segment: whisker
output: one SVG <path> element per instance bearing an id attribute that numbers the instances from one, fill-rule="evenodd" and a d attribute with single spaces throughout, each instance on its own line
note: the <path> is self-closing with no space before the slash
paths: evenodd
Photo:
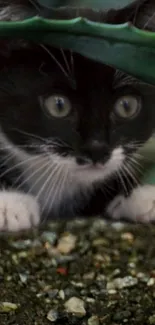
<path id="1" fill-rule="evenodd" d="M 155 158 L 147 157 L 145 156 L 147 155 L 142 155 L 144 154 L 137 152 L 139 153 L 135 153 L 134 156 L 138 158 L 136 159 L 143 161 L 144 162 L 151 163 L 155 163 Z"/>
<path id="2" fill-rule="evenodd" d="M 134 154 L 135 155 L 131 155 L 129 154 L 127 158 L 130 160 L 128 161 L 132 161 L 137 165 L 141 167 L 143 167 L 142 164 L 142 163 L 138 156 Z"/>
<path id="3" fill-rule="evenodd" d="M 0 168 L 6 165 L 14 156 L 14 154 L 12 153 L 8 154 L 6 157 L 6 154 L 3 158 L 3 159 L 0 160 L 1 164 L 0 163 Z"/>
<path id="4" fill-rule="evenodd" d="M 135 174 L 134 173 L 134 169 L 130 166 L 132 165 L 127 164 L 125 167 L 125 165 L 123 166 L 124 170 L 124 172 L 125 170 L 127 174 L 132 178 L 136 185 L 140 184 L 139 183 L 138 179 L 137 179 Z M 133 184 L 132 187 L 133 189 Z"/>
<path id="5" fill-rule="evenodd" d="M 131 177 L 132 179 L 131 174 L 130 176 L 128 172 L 128 169 L 123 167 L 126 167 L 123 165 L 120 171 L 125 179 L 127 180 L 127 183 L 130 187 L 130 189 L 133 189 L 133 183 L 132 185 L 130 178 L 129 180 L 129 176 Z M 126 186 L 127 195 L 128 193 L 127 187 Z"/>
<path id="6" fill-rule="evenodd" d="M 66 67 L 70 75 L 72 76 L 72 73 L 67 60 L 63 49 L 61 48 L 60 50 L 61 52 L 66 65 Z"/>
<path id="7" fill-rule="evenodd" d="M 74 51 L 70 50 L 70 54 L 71 68 L 73 78 L 75 76 L 74 65 L 74 61 L 73 52 Z"/>
<path id="8" fill-rule="evenodd" d="M 30 0 L 28 1 L 33 5 L 36 10 L 37 8 L 37 11 L 41 11 L 40 10 L 39 6 L 34 2 L 36 1 Z"/>
<path id="9" fill-rule="evenodd" d="M 143 29 L 147 29 L 145 28 L 149 27 L 149 25 L 155 17 L 155 11 L 153 14 L 144 25 L 143 28 Z"/>
<path id="10" fill-rule="evenodd" d="M 111 195 L 111 189 L 113 192 L 114 188 L 115 187 L 113 187 L 108 184 L 105 183 L 101 185 L 103 186 L 100 187 L 100 190 L 104 193 L 102 194 L 106 194 L 107 191 L 109 195 L 110 193 Z"/>
<path id="11" fill-rule="evenodd" d="M 48 193 L 45 201 L 44 202 L 43 206 L 42 207 L 42 214 L 45 210 L 47 205 L 48 205 L 48 201 L 51 195 L 51 194 L 53 187 L 51 187 L 51 180 L 53 176 L 54 175 L 50 175 L 49 179 L 48 177 L 48 183 L 50 184 L 46 184 L 47 188 L 46 189 L 46 193 Z M 50 190 L 49 188 L 50 186 Z"/>
<path id="12" fill-rule="evenodd" d="M 24 184 L 25 184 L 32 179 L 33 179 L 34 176 L 38 174 L 39 174 L 39 173 L 42 169 L 43 171 L 45 167 L 46 168 L 47 165 L 48 167 L 49 162 L 48 160 L 45 164 L 41 165 L 38 169 L 34 170 L 34 172 L 32 173 L 25 179 L 24 180 L 20 185 L 21 188 Z M 39 181 L 44 175 L 44 174 L 45 173 L 41 174 L 42 175 L 38 178 L 37 179 L 33 184 L 31 188 L 30 187 L 27 193 L 30 193 L 31 191 Z M 46 169 L 45 172 L 47 171 Z"/>
<path id="13" fill-rule="evenodd" d="M 42 47 L 49 55 L 56 63 L 67 78 L 69 78 L 69 75 L 68 74 L 60 63 L 56 58 L 45 45 L 41 44 L 40 43 L 40 47 Z"/>
<path id="14" fill-rule="evenodd" d="M 48 195 L 47 195 L 46 199 L 42 208 L 42 212 L 43 211 L 45 210 L 47 205 L 48 205 L 48 202 L 51 196 L 51 194 L 53 190 L 54 180 L 56 179 L 57 182 L 57 172 L 56 174 L 55 172 L 54 178 L 53 176 L 53 173 L 52 173 L 49 178 L 48 180 L 49 184 L 49 186 L 47 186 L 47 188 L 46 192 L 48 192 Z M 60 169 L 60 166 L 57 166 L 56 172 Z M 51 182 L 52 176 L 53 178 L 53 180 L 52 181 L 53 181 L 51 185 Z M 50 185 L 50 190 L 48 191 L 49 187 Z"/>
<path id="15" fill-rule="evenodd" d="M 18 183 L 21 178 L 23 178 L 24 175 L 28 173 L 28 171 L 35 167 L 37 167 L 38 164 L 40 164 L 40 160 L 38 159 L 39 160 L 35 162 L 35 165 L 34 163 L 32 167 L 32 165 L 26 166 L 24 170 L 20 173 L 20 175 L 16 180 L 14 183 L 14 185 Z M 33 172 L 28 178 L 23 180 L 23 182 L 19 184 L 16 188 L 17 189 L 21 188 L 26 182 L 27 184 L 27 181 L 31 179 L 32 176 L 33 178 L 34 174 Z M 39 172 L 43 166 L 41 166 L 41 167 L 37 169 L 37 172 Z M 36 173 L 36 170 L 35 171 Z"/>
<path id="16" fill-rule="evenodd" d="M 140 169 L 143 170 L 144 170 L 144 168 L 142 164 L 141 165 L 140 161 L 138 161 L 134 158 L 136 157 L 130 156 L 132 157 L 127 157 L 129 158 L 129 162 L 133 163 L 135 167 L 136 165 L 139 169 L 140 171 Z"/>
<path id="17" fill-rule="evenodd" d="M 138 146 L 138 148 L 141 147 L 143 144 L 144 146 L 144 143 L 140 141 L 133 141 L 132 143 L 128 143 L 127 147 L 130 148 L 134 148 L 132 149 L 136 148 L 136 150 Z"/>
<path id="18" fill-rule="evenodd" d="M 55 184 L 53 184 L 53 190 L 52 188 L 54 195 L 52 197 L 51 204 L 50 202 L 49 208 L 48 210 L 50 211 L 53 204 L 56 200 L 57 196 L 59 197 L 60 195 L 59 191 L 62 191 L 61 184 L 62 186 L 62 181 L 64 177 L 65 173 L 64 175 L 64 169 L 65 168 L 61 167 L 58 172 Z M 50 196 L 49 197 L 50 199 Z"/>
<path id="19" fill-rule="evenodd" d="M 140 177 L 140 175 L 143 176 L 144 174 L 144 172 L 145 170 L 136 165 L 134 162 L 130 161 L 130 165 L 133 170 L 139 174 Z"/>
<path id="20" fill-rule="evenodd" d="M 15 165 L 9 168 L 4 172 L 0 174 L 0 176 L 1 178 L 8 174 L 10 172 L 21 166 L 30 161 L 32 161 L 36 159 L 38 159 L 38 157 L 34 156 L 33 157 L 29 157 L 29 158 L 23 161 L 21 161 Z"/>
<path id="21" fill-rule="evenodd" d="M 117 173 L 118 177 L 119 178 L 121 183 L 126 195 L 128 195 L 128 193 L 126 185 L 121 174 L 121 169 L 119 172 L 119 170 L 115 173 Z"/>
<path id="22" fill-rule="evenodd" d="M 52 167 L 54 167 L 54 166 L 49 165 L 49 168 L 47 168 L 46 173 L 43 174 L 44 177 L 51 169 L 51 172 L 49 177 L 47 177 L 47 178 L 42 186 L 39 191 L 36 197 L 38 199 L 39 199 L 43 191 L 46 187 L 48 184 L 49 180 L 51 180 L 53 176 L 56 172 L 59 167 L 60 166 L 55 165 L 55 167 L 55 168 L 52 169 Z"/>
<path id="23" fill-rule="evenodd" d="M 50 139 L 46 144 L 48 146 L 53 146 L 54 149 L 55 146 L 60 147 L 65 147 L 71 149 L 71 146 L 65 142 L 61 140 L 57 139 L 59 140 L 55 139 L 50 140 L 52 139 Z"/>
<path id="24" fill-rule="evenodd" d="M 21 130 L 17 128 L 14 128 L 12 129 L 22 134 L 30 137 L 36 139 L 40 140 L 44 142 L 47 141 L 45 139 L 40 136 L 34 134 Z"/>

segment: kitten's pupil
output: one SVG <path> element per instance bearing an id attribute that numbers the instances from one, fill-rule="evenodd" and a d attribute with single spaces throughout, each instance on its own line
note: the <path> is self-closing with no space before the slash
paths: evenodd
<path id="1" fill-rule="evenodd" d="M 61 118 L 65 117 L 70 113 L 71 109 L 71 103 L 69 99 L 67 97 L 59 95 L 60 94 L 55 94 L 49 97 L 44 100 L 44 104 L 43 105 L 51 116 L 59 118 Z"/>
<path id="2" fill-rule="evenodd" d="M 128 116 L 130 116 L 132 109 L 132 107 L 130 103 L 127 99 L 123 99 L 125 100 L 122 100 L 120 104 L 121 104 L 122 108 L 122 110 L 123 110 L 125 115 Z"/>
<path id="3" fill-rule="evenodd" d="M 55 99 L 56 105 L 59 111 L 61 112 L 63 110 L 64 106 L 64 99 L 61 97 L 56 97 Z"/>
<path id="4" fill-rule="evenodd" d="M 125 100 L 123 100 L 122 103 L 122 105 L 124 109 L 128 114 L 130 110 L 130 105 L 129 101 Z"/>

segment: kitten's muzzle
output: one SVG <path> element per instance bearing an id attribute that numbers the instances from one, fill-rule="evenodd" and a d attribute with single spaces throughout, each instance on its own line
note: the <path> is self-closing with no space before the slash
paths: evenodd
<path id="1" fill-rule="evenodd" d="M 97 140 L 92 140 L 94 141 L 89 142 L 82 147 L 81 149 L 81 153 L 80 155 L 76 157 L 76 160 L 79 165 L 94 164 L 100 163 L 103 164 L 109 159 L 110 153 L 108 145 L 104 143 Z"/>

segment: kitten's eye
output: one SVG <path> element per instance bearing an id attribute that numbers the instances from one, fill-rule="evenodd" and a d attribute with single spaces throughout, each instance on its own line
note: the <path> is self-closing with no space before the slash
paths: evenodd
<path id="1" fill-rule="evenodd" d="M 140 98 L 135 96 L 129 95 L 127 97 L 127 95 L 119 98 L 116 102 L 114 108 L 115 114 L 120 117 L 126 119 L 135 117 L 140 112 L 141 106 L 141 102 Z"/>
<path id="2" fill-rule="evenodd" d="M 49 97 L 44 100 L 44 106 L 53 117 L 62 118 L 68 116 L 70 112 L 72 107 L 71 108 L 71 103 L 67 97 L 60 95 L 59 95 L 56 94 Z"/>

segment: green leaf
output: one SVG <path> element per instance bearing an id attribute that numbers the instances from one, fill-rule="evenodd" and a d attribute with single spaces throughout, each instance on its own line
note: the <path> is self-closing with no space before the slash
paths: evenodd
<path id="1" fill-rule="evenodd" d="M 130 74 L 140 78 L 147 82 L 155 84 L 155 33 L 140 30 L 127 23 L 120 25 L 112 25 L 92 22 L 83 18 L 78 18 L 70 20 L 49 20 L 37 17 L 36 17 L 20 22 L 0 22 L 0 39 L 13 38 L 23 38 L 37 42 L 73 50 L 73 51 L 78 52 L 90 58 L 118 68 Z"/>

